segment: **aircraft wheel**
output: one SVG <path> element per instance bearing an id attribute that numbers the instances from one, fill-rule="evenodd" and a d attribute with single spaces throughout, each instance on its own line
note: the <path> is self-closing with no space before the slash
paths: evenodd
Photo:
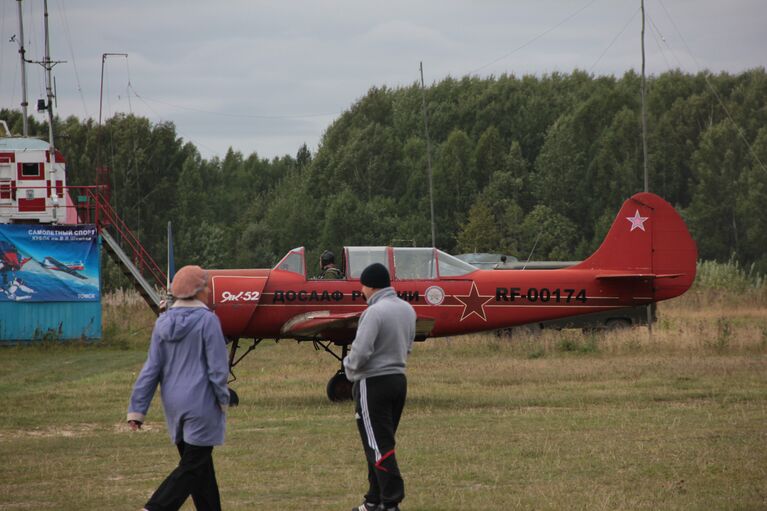
<path id="1" fill-rule="evenodd" d="M 228 388 L 229 394 L 230 399 L 229 404 L 230 407 L 235 407 L 239 405 L 239 397 L 235 390 L 231 388 Z"/>
<path id="2" fill-rule="evenodd" d="M 328 382 L 326 389 L 328 398 L 331 401 L 335 402 L 348 401 L 352 399 L 352 382 L 350 382 L 342 371 L 338 371 Z"/>

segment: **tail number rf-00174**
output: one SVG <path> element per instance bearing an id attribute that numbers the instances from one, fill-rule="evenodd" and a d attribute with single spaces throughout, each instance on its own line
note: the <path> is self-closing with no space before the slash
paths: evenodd
<path id="1" fill-rule="evenodd" d="M 542 302 L 569 303 L 576 301 L 586 303 L 586 289 L 559 289 L 561 288 L 550 289 L 545 287 L 541 288 L 529 288 L 523 293 L 521 288 L 517 287 L 506 288 L 504 287 L 496 288 L 495 302 L 513 302 L 517 300 L 525 299 L 529 302 Z"/>

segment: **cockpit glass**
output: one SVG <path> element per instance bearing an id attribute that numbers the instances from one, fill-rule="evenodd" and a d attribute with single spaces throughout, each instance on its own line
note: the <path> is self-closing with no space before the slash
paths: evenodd
<path id="1" fill-rule="evenodd" d="M 439 263 L 439 274 L 441 277 L 460 276 L 466 275 L 477 270 L 474 266 L 444 252 L 437 250 Z"/>
<path id="2" fill-rule="evenodd" d="M 354 279 L 358 279 L 365 268 L 369 265 L 375 263 L 380 263 L 389 269 L 386 247 L 347 247 L 348 259 L 348 275 Z"/>
<path id="3" fill-rule="evenodd" d="M 280 262 L 275 269 L 292 272 L 297 274 L 304 275 L 304 266 L 303 247 L 291 250 Z"/>
<path id="4" fill-rule="evenodd" d="M 433 279 L 436 277 L 436 270 L 434 254 L 434 249 L 430 248 L 394 248 L 395 277 L 400 280 Z"/>

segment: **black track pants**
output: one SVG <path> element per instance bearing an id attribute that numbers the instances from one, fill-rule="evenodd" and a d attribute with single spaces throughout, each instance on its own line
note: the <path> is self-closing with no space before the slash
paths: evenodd
<path id="1" fill-rule="evenodd" d="M 182 441 L 177 446 L 181 458 L 178 466 L 163 482 L 155 492 L 145 506 L 148 511 L 177 511 L 191 494 L 197 511 L 221 511 L 220 497 L 214 470 L 212 458 L 212 446 L 196 446 L 187 444 Z"/>
<path id="2" fill-rule="evenodd" d="M 354 383 L 353 390 L 357 423 L 367 460 L 369 488 L 364 500 L 371 503 L 382 503 L 387 507 L 394 507 L 404 499 L 404 483 L 397 464 L 395 453 L 395 435 L 406 400 L 407 382 L 404 374 L 392 374 L 363 379 Z"/>

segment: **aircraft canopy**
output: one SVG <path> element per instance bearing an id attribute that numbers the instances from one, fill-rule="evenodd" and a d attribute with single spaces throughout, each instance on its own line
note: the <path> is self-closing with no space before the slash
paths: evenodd
<path id="1" fill-rule="evenodd" d="M 362 272 L 368 265 L 375 263 L 381 263 L 392 273 L 395 280 L 431 280 L 441 278 L 462 276 L 477 271 L 477 267 L 435 248 L 425 247 L 352 246 L 344 248 L 344 258 L 343 267 L 345 278 L 354 280 L 359 279 Z M 306 270 L 304 248 L 300 247 L 291 250 L 277 265 L 275 269 L 306 275 Z"/>

